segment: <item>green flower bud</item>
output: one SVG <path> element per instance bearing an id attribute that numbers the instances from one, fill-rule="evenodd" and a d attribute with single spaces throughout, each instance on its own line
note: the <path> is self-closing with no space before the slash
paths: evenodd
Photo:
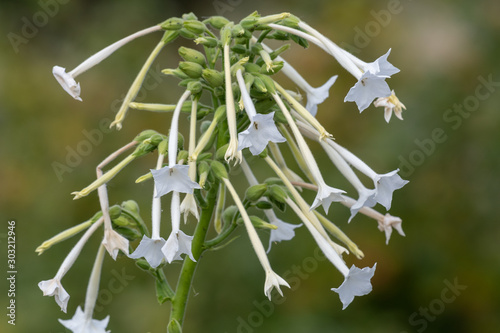
<path id="1" fill-rule="evenodd" d="M 209 165 L 206 161 L 201 161 L 203 162 L 198 163 L 199 183 L 199 185 L 203 188 L 204 186 L 210 170 L 210 166 Z"/>
<path id="2" fill-rule="evenodd" d="M 269 93 L 274 94 L 276 91 L 275 87 L 274 82 L 269 76 L 265 75 L 263 75 L 255 74 L 255 76 L 260 78 L 264 84 L 266 88 L 266 89 Z"/>
<path id="3" fill-rule="evenodd" d="M 200 108 L 202 109 L 198 110 L 196 118 L 198 119 L 196 120 L 200 120 L 202 119 L 206 116 L 211 113 L 211 109 L 205 108 Z"/>
<path id="4" fill-rule="evenodd" d="M 232 30 L 233 25 L 232 22 L 229 22 L 222 28 L 220 36 L 221 40 L 223 45 L 226 45 L 230 43 Z"/>
<path id="5" fill-rule="evenodd" d="M 181 36 L 187 39 L 192 39 L 192 40 L 196 39 L 199 35 L 194 33 L 186 28 L 181 28 L 183 29 L 179 30 Z"/>
<path id="6" fill-rule="evenodd" d="M 183 72 L 179 69 L 178 68 L 176 69 L 163 69 L 161 72 L 166 75 L 172 75 L 182 80 L 188 79 L 189 77 Z"/>
<path id="7" fill-rule="evenodd" d="M 136 150 L 131 154 L 135 157 L 139 157 L 151 152 L 155 150 L 160 142 L 166 138 L 167 137 L 160 134 L 155 134 L 150 137 L 150 138 L 145 140 L 137 146 Z"/>
<path id="8" fill-rule="evenodd" d="M 123 202 L 122 201 L 121 207 L 126 210 L 136 215 L 139 215 L 140 213 L 139 205 L 138 205 L 136 201 L 132 200 L 128 200 Z"/>
<path id="9" fill-rule="evenodd" d="M 286 118 L 281 109 L 276 109 L 278 110 L 275 110 L 274 118 L 275 122 L 282 123 L 282 124 L 286 124 L 288 123 Z"/>
<path id="10" fill-rule="evenodd" d="M 280 23 L 282 25 L 296 29 L 299 29 L 298 23 L 302 21 L 299 18 L 292 14 L 289 14 L 290 16 L 282 20 Z"/>
<path id="11" fill-rule="evenodd" d="M 160 25 L 162 29 L 167 30 L 178 30 L 182 28 L 183 26 L 183 20 L 180 18 L 173 17 L 165 21 Z"/>
<path id="12" fill-rule="evenodd" d="M 182 15 L 182 19 L 187 20 L 198 20 L 197 16 L 192 12 L 188 13 Z"/>
<path id="13" fill-rule="evenodd" d="M 238 206 L 233 205 L 228 207 L 223 211 L 223 212 L 221 216 L 224 222 L 228 224 L 232 222 L 235 216 L 239 211 L 237 207 Z"/>
<path id="14" fill-rule="evenodd" d="M 224 165 L 221 163 L 215 160 L 212 160 L 210 166 L 212 171 L 216 178 L 221 179 L 226 179 L 228 178 L 228 174 L 226 169 Z"/>
<path id="15" fill-rule="evenodd" d="M 274 200 L 283 203 L 285 203 L 288 196 L 287 192 L 284 190 L 282 186 L 276 185 L 272 185 L 268 187 L 268 190 L 266 195 L 268 196 L 270 200 Z"/>
<path id="16" fill-rule="evenodd" d="M 191 91 L 192 94 L 195 95 L 199 94 L 201 92 L 203 88 L 202 84 L 198 81 L 192 81 L 187 84 L 187 90 Z"/>
<path id="17" fill-rule="evenodd" d="M 247 48 L 244 45 L 238 44 L 235 45 L 231 47 L 231 51 L 235 52 L 233 53 L 242 54 L 247 54 L 248 52 Z"/>
<path id="18" fill-rule="evenodd" d="M 206 59 L 204 54 L 194 49 L 185 47 L 180 47 L 178 51 L 179 54 L 184 60 L 197 63 L 200 65 L 205 66 L 206 64 Z"/>
<path id="19" fill-rule="evenodd" d="M 268 91 L 266 86 L 260 75 L 254 77 L 254 81 L 252 87 L 257 91 L 263 93 L 267 93 Z"/>
<path id="20" fill-rule="evenodd" d="M 134 141 L 142 142 L 143 141 L 150 138 L 151 136 L 155 134 L 159 134 L 157 131 L 150 129 L 146 130 L 145 130 L 138 134 L 134 139 Z"/>
<path id="21" fill-rule="evenodd" d="M 140 238 L 143 236 L 135 229 L 134 229 L 126 227 L 117 227 L 113 229 L 126 238 L 130 241 L 132 241 Z"/>
<path id="22" fill-rule="evenodd" d="M 109 214 L 111 219 L 115 219 L 119 217 L 121 215 L 121 211 L 122 211 L 121 207 L 117 205 L 115 205 L 109 208 Z"/>
<path id="23" fill-rule="evenodd" d="M 206 28 L 205 24 L 199 21 L 195 20 L 187 20 L 185 21 L 184 22 L 184 27 L 191 32 L 198 35 L 202 34 L 206 29 Z"/>
<path id="24" fill-rule="evenodd" d="M 120 227 L 124 227 L 129 225 L 131 224 L 128 218 L 122 215 L 116 218 L 112 219 L 113 224 Z"/>
<path id="25" fill-rule="evenodd" d="M 256 205 L 255 204 L 256 208 L 263 210 L 271 209 L 273 208 L 272 204 L 268 201 L 259 201 Z"/>
<path id="26" fill-rule="evenodd" d="M 245 29 L 239 24 L 232 26 L 232 30 L 231 33 L 234 38 L 240 37 L 244 36 L 245 32 Z"/>
<path id="27" fill-rule="evenodd" d="M 213 16 L 203 21 L 205 23 L 209 24 L 216 29 L 220 29 L 224 27 L 230 21 L 225 18 L 226 17 L 218 16 Z"/>
<path id="28" fill-rule="evenodd" d="M 245 29 L 251 30 L 255 29 L 258 24 L 258 18 L 256 17 L 248 17 L 244 19 L 238 23 Z"/>
<path id="29" fill-rule="evenodd" d="M 214 120 L 218 122 L 219 122 L 225 119 L 227 114 L 226 113 L 226 106 L 224 105 L 220 105 L 216 110 L 214 114 Z"/>
<path id="30" fill-rule="evenodd" d="M 245 199 L 252 201 L 252 202 L 257 201 L 266 193 L 267 189 L 267 184 L 258 184 L 248 188 L 245 193 Z"/>
<path id="31" fill-rule="evenodd" d="M 260 71 L 261 74 L 270 75 L 272 75 L 278 73 L 283 67 L 284 63 L 281 61 L 273 61 L 271 66 L 271 70 L 268 71 L 268 68 L 266 64 L 262 65 Z"/>
<path id="32" fill-rule="evenodd" d="M 218 46 L 218 40 L 214 38 L 210 37 L 199 37 L 194 40 L 194 42 L 197 44 L 201 44 L 209 48 L 213 48 L 217 46 Z"/>
<path id="33" fill-rule="evenodd" d="M 135 263 L 140 269 L 147 271 L 153 270 L 149 264 L 145 259 L 137 259 Z"/>
<path id="34" fill-rule="evenodd" d="M 207 69 L 203 69 L 202 74 L 203 79 L 204 79 L 213 87 L 219 87 L 223 85 L 224 85 L 224 77 L 223 73 L 213 69 L 211 69 L 205 68 Z"/>
<path id="35" fill-rule="evenodd" d="M 282 186 L 284 185 L 282 180 L 280 178 L 276 177 L 269 177 L 263 182 L 265 183 L 269 185 L 269 186 L 274 185 L 278 185 Z"/>
<path id="36" fill-rule="evenodd" d="M 203 68 L 200 64 L 193 62 L 180 62 L 179 65 L 179 69 L 191 78 L 196 79 L 200 78 L 202 74 Z"/>
<path id="37" fill-rule="evenodd" d="M 267 35 L 267 38 L 271 39 L 282 40 L 280 41 L 285 41 L 290 39 L 290 35 L 289 34 L 282 31 L 274 31 L 276 32 Z"/>
<path id="38" fill-rule="evenodd" d="M 264 158 L 268 157 L 268 152 L 267 148 L 268 147 L 264 148 L 264 150 L 258 155 L 259 157 L 264 159 Z"/>
<path id="39" fill-rule="evenodd" d="M 260 72 L 260 66 L 254 63 L 247 63 L 243 65 L 245 67 L 245 71 L 249 73 L 256 73 Z"/>
<path id="40" fill-rule="evenodd" d="M 158 146 L 158 152 L 163 155 L 166 155 L 168 152 L 168 138 L 162 140 Z"/>

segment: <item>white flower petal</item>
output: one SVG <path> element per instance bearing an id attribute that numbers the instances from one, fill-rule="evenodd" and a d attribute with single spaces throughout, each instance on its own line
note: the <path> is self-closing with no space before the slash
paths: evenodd
<path id="1" fill-rule="evenodd" d="M 282 278 L 273 271 L 272 270 L 266 272 L 266 278 L 265 282 L 264 291 L 267 297 L 271 300 L 271 293 L 273 288 L 276 288 L 281 296 L 283 296 L 283 294 L 280 288 L 280 285 L 283 285 L 289 288 L 290 288 L 290 285 Z"/>
<path id="2" fill-rule="evenodd" d="M 359 197 L 357 201 L 350 207 L 351 215 L 348 221 L 349 223 L 357 213 L 362 207 L 372 207 L 376 205 L 377 201 L 375 200 L 376 190 L 372 190 L 368 189 L 365 188 L 365 189 L 359 192 Z"/>
<path id="3" fill-rule="evenodd" d="M 271 248 L 273 242 L 278 242 L 290 240 L 296 235 L 294 229 L 303 225 L 301 224 L 293 224 L 284 222 L 276 217 L 275 219 L 268 221 L 272 224 L 277 226 L 277 229 L 272 229 L 270 233 L 269 244 L 267 252 L 268 254 Z"/>
<path id="4" fill-rule="evenodd" d="M 59 322 L 68 329 L 69 329 L 74 333 L 107 333 L 111 331 L 105 331 L 109 321 L 109 315 L 102 320 L 98 320 L 90 318 L 88 318 L 82 310 L 79 305 L 72 319 L 66 320 L 59 319 Z"/>
<path id="5" fill-rule="evenodd" d="M 401 188 L 409 182 L 409 181 L 402 179 L 397 173 L 400 169 L 395 169 L 397 170 L 381 175 L 377 174 L 373 179 L 377 193 L 375 196 L 375 200 L 382 205 L 388 210 L 390 209 L 392 200 L 392 196 L 394 191 Z"/>
<path id="6" fill-rule="evenodd" d="M 389 77 L 401 71 L 386 60 L 391 52 L 390 48 L 387 53 L 380 57 L 378 59 L 371 63 L 366 64 L 365 69 L 365 71 L 369 71 L 376 75 L 381 76 Z"/>
<path id="7" fill-rule="evenodd" d="M 257 114 L 254 116 L 250 125 L 246 130 L 238 134 L 238 141 L 239 143 L 238 150 L 241 150 L 248 147 L 253 155 L 258 155 L 264 150 L 269 142 L 273 142 L 277 143 L 287 141 L 278 130 L 273 119 L 274 115 L 274 111 L 268 114 Z"/>
<path id="8" fill-rule="evenodd" d="M 117 256 L 120 249 L 125 255 L 129 256 L 129 241 L 124 237 L 117 232 L 111 229 L 107 229 L 104 233 L 104 238 L 102 242 L 108 252 L 115 261 Z"/>
<path id="9" fill-rule="evenodd" d="M 180 206 L 181 215 L 182 214 L 184 214 L 184 223 L 187 223 L 187 221 L 189 214 L 191 214 L 197 219 L 195 220 L 199 220 L 199 214 L 196 201 L 193 195 L 194 194 L 186 194 L 186 195 Z"/>
<path id="10" fill-rule="evenodd" d="M 329 97 L 329 90 L 336 80 L 338 76 L 336 75 L 330 78 L 325 84 L 320 87 L 311 89 L 306 92 L 307 96 L 307 100 L 306 109 L 315 117 L 317 113 L 317 106 Z"/>
<path id="11" fill-rule="evenodd" d="M 389 214 L 386 214 L 383 218 L 383 219 L 378 221 L 379 223 L 378 227 L 380 231 L 384 231 L 386 236 L 386 244 L 388 244 L 393 229 L 395 229 L 401 236 L 405 236 L 405 234 L 402 229 L 402 220 L 398 217 L 393 216 Z"/>
<path id="12" fill-rule="evenodd" d="M 69 74 L 65 72 L 65 68 L 58 66 L 53 66 L 53 74 L 56 79 L 66 92 L 71 95 L 75 99 L 81 101 L 80 94 L 81 90 L 80 89 L 80 84 L 75 81 L 73 77 Z"/>
<path id="13" fill-rule="evenodd" d="M 163 238 L 155 239 L 151 239 L 144 235 L 139 245 L 133 253 L 128 256 L 133 259 L 137 259 L 143 257 L 149 264 L 153 268 L 158 267 L 164 258 L 163 252 L 161 250 L 165 243 L 165 241 Z"/>
<path id="14" fill-rule="evenodd" d="M 332 202 L 339 202 L 344 200 L 341 194 L 346 192 L 345 191 L 331 187 L 325 184 L 324 185 L 318 184 L 318 190 L 317 195 L 312 205 L 311 206 L 311 210 L 317 208 L 321 204 L 327 214 L 329 209 Z"/>
<path id="15" fill-rule="evenodd" d="M 344 100 L 345 101 L 355 102 L 357 105 L 360 112 L 366 109 L 372 102 L 375 98 L 382 97 L 386 97 L 391 95 L 391 91 L 388 85 L 385 81 L 386 77 L 382 77 L 373 74 L 369 71 L 363 73 L 361 78 L 350 90 L 346 96 Z"/>
<path id="16" fill-rule="evenodd" d="M 42 291 L 44 296 L 54 296 L 56 303 L 60 306 L 62 311 L 66 313 L 67 311 L 67 306 L 70 296 L 65 290 L 62 285 L 59 279 L 54 279 L 42 281 L 37 284 Z"/>
<path id="17" fill-rule="evenodd" d="M 181 254 L 187 254 L 192 261 L 196 261 L 193 256 L 191 251 L 191 247 L 193 236 L 186 235 L 183 231 L 179 230 L 178 232 L 172 232 L 164 245 L 161 250 L 165 257 L 168 263 L 170 263 L 175 260 L 182 260 Z"/>
<path id="18" fill-rule="evenodd" d="M 342 285 L 338 288 L 332 288 L 332 290 L 338 293 L 341 301 L 343 304 L 343 310 L 352 302 L 355 296 L 362 296 L 367 294 L 371 292 L 372 286 L 370 281 L 374 274 L 376 267 L 376 262 L 372 268 L 366 267 L 362 269 L 357 268 L 353 265 L 350 269 Z"/>
<path id="19" fill-rule="evenodd" d="M 193 193 L 193 189 L 201 189 L 201 186 L 197 183 L 191 180 L 188 174 L 189 169 L 189 165 L 175 165 L 172 167 L 166 166 L 158 170 L 151 170 L 155 182 L 156 192 L 156 197 L 160 197 L 172 191 L 183 193 Z"/>

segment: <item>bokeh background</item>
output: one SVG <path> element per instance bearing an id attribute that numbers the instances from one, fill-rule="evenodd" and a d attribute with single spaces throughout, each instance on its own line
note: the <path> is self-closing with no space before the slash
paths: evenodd
<path id="1" fill-rule="evenodd" d="M 372 61 L 392 48 L 389 60 L 402 71 L 388 81 L 407 108 L 402 122 L 393 117 L 390 124 L 385 123 L 382 110 L 371 107 L 360 115 L 354 104 L 341 102 L 354 80 L 328 56 L 313 46 L 306 50 L 295 47 L 284 55 L 316 87 L 335 74 L 340 74 L 328 100 L 320 107 L 318 118 L 337 140 L 382 173 L 398 168 L 410 184 L 395 193 L 391 214 L 402 217 L 406 237 L 393 234 L 388 246 L 374 221 L 359 215 L 348 225 L 348 211 L 341 205 L 333 205 L 329 215 L 367 254 L 361 263 L 350 255 L 346 263 L 363 267 L 378 262 L 371 295 L 358 298 L 343 312 L 337 294 L 328 290 L 341 284 L 341 275 L 328 263 L 314 258 L 316 247 L 304 227 L 298 229 L 295 240 L 274 246 L 269 257 L 276 272 L 294 278 L 294 289 L 284 291 L 286 301 L 267 302 L 262 291 L 264 275 L 245 235 L 219 251 L 206 253 L 197 270 L 186 318 L 185 332 L 494 332 L 500 330 L 500 231 L 498 215 L 499 194 L 500 142 L 500 4 L 497 0 L 465 1 L 388 0 L 384 1 L 273 1 L 251 0 L 189 1 L 115 1 L 45 0 L 37 1 L 2 1 L 0 9 L 0 168 L 1 267 L 5 273 L 7 221 L 15 218 L 17 255 L 16 326 L 10 326 L 4 313 L 0 325 L 1 332 L 66 332 L 56 318 L 71 319 L 77 305 L 83 305 L 86 286 L 99 241 L 95 236 L 62 282 L 71 296 L 67 315 L 61 312 L 52 298 L 43 297 L 36 283 L 52 278 L 75 240 L 59 244 L 38 258 L 34 248 L 53 235 L 92 216 L 99 208 L 96 194 L 73 202 L 70 192 L 84 188 L 95 176 L 94 168 L 107 155 L 133 138 L 141 129 L 152 128 L 166 132 L 169 116 L 130 112 L 121 132 L 102 130 L 100 123 L 113 118 L 118 104 L 159 36 L 146 36 L 124 47 L 97 67 L 80 76 L 83 104 L 70 98 L 51 76 L 53 64 L 71 69 L 88 56 L 124 36 L 173 16 L 192 11 L 199 17 L 221 14 L 236 21 L 257 9 L 262 15 L 290 11 L 363 59 Z M 101 296 L 94 318 L 112 317 L 108 328 L 115 332 L 165 332 L 170 305 L 157 305 L 152 279 L 123 257 L 115 263 L 107 257 L 100 287 L 114 292 Z M 110 183 L 110 199 L 113 204 L 131 198 L 140 202 L 144 219 L 150 220 L 151 183 L 136 185 L 133 180 L 155 164 L 155 156 L 143 158 Z M 175 103 L 181 91 L 175 79 L 158 75 L 152 77 L 151 86 L 158 86 L 141 94 L 143 101 Z M 82 149 L 87 133 L 100 131 L 103 138 L 59 176 L 54 169 L 54 161 L 65 165 L 70 150 Z M 328 182 L 353 192 L 313 145 Z M 157 60 L 153 68 L 175 67 L 180 58 L 175 51 L 180 42 L 168 48 Z M 6 278 L 0 281 L 1 309 L 8 307 Z M 173 280 L 181 265 L 175 263 L 165 269 Z M 125 277 L 114 290 L 117 274 Z M 453 293 L 449 286 L 456 283 L 462 286 Z M 264 177 L 268 171 L 259 167 L 259 176 Z M 483 80 L 494 82 L 486 87 Z M 261 232 L 264 243 L 268 234 Z"/>

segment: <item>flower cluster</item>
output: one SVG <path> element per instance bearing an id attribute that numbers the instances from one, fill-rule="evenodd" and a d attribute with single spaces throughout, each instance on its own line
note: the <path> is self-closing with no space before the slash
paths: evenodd
<path id="1" fill-rule="evenodd" d="M 395 171 L 379 174 L 354 154 L 336 142 L 315 117 L 319 107 L 329 96 L 329 90 L 338 78 L 335 74 L 322 87 L 314 88 L 281 55 L 290 47 L 288 43 L 274 50 L 265 44 L 266 40 L 292 41 L 306 48 L 311 43 L 321 48 L 341 64 L 357 80 L 343 101 L 355 102 L 360 112 L 373 104 L 385 107 L 385 118 L 388 122 L 393 111 L 401 119 L 402 104 L 388 86 L 386 79 L 400 71 L 387 61 L 390 51 L 373 62 L 365 62 L 342 49 L 329 39 L 295 16 L 287 13 L 262 17 L 256 12 L 236 23 L 219 16 L 200 21 L 192 12 L 138 32 L 111 45 L 92 56 L 67 74 L 63 67 L 55 66 L 53 72 L 57 80 L 73 98 L 82 101 L 80 84 L 75 81 L 75 77 L 96 65 L 126 43 L 145 34 L 163 30 L 163 36 L 151 53 L 132 84 L 111 126 L 120 129 L 129 110 L 172 112 L 168 134 L 145 129 L 129 143 L 112 154 L 98 166 L 96 180 L 84 189 L 73 193 L 78 200 L 96 190 L 99 198 L 100 210 L 93 218 L 50 239 L 36 250 L 41 253 L 53 245 L 86 229 L 85 233 L 68 255 L 54 279 L 40 282 L 39 286 L 45 294 L 53 297 L 65 313 L 70 296 L 61 285 L 61 280 L 75 261 L 87 239 L 104 224 L 103 240 L 90 279 L 84 311 L 79 307 L 72 320 L 61 320 L 62 324 L 74 332 L 105 332 L 109 317 L 101 321 L 92 318 L 105 249 L 115 261 L 119 253 L 136 261 L 138 266 L 152 274 L 156 281 L 159 302 L 172 301 L 174 307 L 186 305 L 181 300 L 190 291 L 180 282 L 175 292 L 167 282 L 163 270 L 166 264 L 179 260 L 184 263 L 180 278 L 189 280 L 202 252 L 222 244 L 237 227 L 243 226 L 265 273 L 264 292 L 269 299 L 274 288 L 282 295 L 281 286 L 290 287 L 273 269 L 267 255 L 274 243 L 294 239 L 296 228 L 304 225 L 323 253 L 345 278 L 339 288 L 332 288 L 339 296 L 345 310 L 355 296 L 367 295 L 372 289 L 371 281 L 377 264 L 361 269 L 353 265 L 349 269 L 342 255 L 352 253 L 359 259 L 364 256 L 356 244 L 352 241 L 317 208 L 321 206 L 327 215 L 332 202 L 340 202 L 351 209 L 350 222 L 359 212 L 377 220 L 379 229 L 384 231 L 388 242 L 393 228 L 403 235 L 400 218 L 379 213 L 372 208 L 378 204 L 390 210 L 393 192 L 407 184 Z M 198 49 L 181 47 L 178 53 L 183 59 L 176 68 L 164 69 L 163 73 L 179 79 L 185 91 L 174 105 L 133 102 L 149 68 L 162 49 L 179 36 L 199 44 Z M 153 181 L 151 234 L 140 216 L 137 204 L 132 201 L 110 207 L 106 184 L 137 158 L 157 151 L 157 165 L 135 181 Z M 331 161 L 357 192 L 357 199 L 350 198 L 345 191 L 326 184 L 310 146 L 311 142 L 319 144 Z M 257 180 L 247 159 L 252 156 L 262 160 L 268 165 L 272 178 Z M 243 199 L 237 194 L 230 171 L 240 167 L 249 184 Z M 162 236 L 162 197 L 170 197 L 170 233 L 166 241 Z M 301 96 L 277 82 L 274 75 L 281 71 L 306 94 L 306 104 L 302 105 Z M 193 236 L 181 231 L 181 215 L 186 223 L 190 215 L 198 222 Z M 178 126 L 183 112 L 188 115 L 189 131 L 187 148 Z M 283 149 L 289 149 L 300 171 L 291 169 L 281 154 Z M 256 229 L 270 230 L 267 253 Z M 104 173 L 103 168 L 131 148 L 136 149 Z M 181 327 L 183 318 L 173 311 L 169 327 Z M 289 214 L 286 222 L 277 217 L 288 207 L 294 213 L 296 222 Z M 301 193 L 308 190 L 314 191 L 316 196 L 313 202 L 307 202 Z M 373 187 L 366 187 L 353 168 L 372 181 Z M 214 230 L 215 237 L 208 239 L 208 229 Z M 233 205 L 226 203 L 227 195 L 232 199 Z"/>

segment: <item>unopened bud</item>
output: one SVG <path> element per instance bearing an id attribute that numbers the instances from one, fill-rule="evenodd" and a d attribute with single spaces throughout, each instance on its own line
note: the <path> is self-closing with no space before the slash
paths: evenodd
<path id="1" fill-rule="evenodd" d="M 169 141 L 167 137 L 166 139 L 162 140 L 158 146 L 158 152 L 163 155 L 167 155 L 168 151 L 168 143 Z"/>
<path id="2" fill-rule="evenodd" d="M 229 21 L 225 17 L 219 16 L 213 16 L 204 21 L 204 23 L 207 23 L 214 27 L 214 28 L 219 29 L 223 28 Z"/>
<path id="3" fill-rule="evenodd" d="M 238 212 L 239 211 L 237 207 L 238 206 L 233 205 L 228 207 L 223 211 L 223 212 L 221 216 L 225 223 L 231 223 Z"/>
<path id="4" fill-rule="evenodd" d="M 221 163 L 215 160 L 213 160 L 210 166 L 213 173 L 218 179 L 226 179 L 228 178 L 228 174 L 226 169 L 224 165 Z"/>
<path id="5" fill-rule="evenodd" d="M 246 199 L 250 201 L 257 201 L 266 193 L 267 189 L 268 188 L 266 184 L 258 184 L 248 188 L 245 193 L 245 199 Z"/>
<path id="6" fill-rule="evenodd" d="M 193 33 L 198 35 L 203 33 L 206 29 L 206 28 L 205 24 L 199 21 L 195 20 L 188 20 L 184 21 L 184 27 L 189 31 Z"/>
<path id="7" fill-rule="evenodd" d="M 140 214 L 140 211 L 139 206 L 136 201 L 132 200 L 129 200 L 122 202 L 121 207 L 126 210 L 127 210 L 132 213 L 138 215 Z"/>
<path id="8" fill-rule="evenodd" d="M 272 204 L 268 201 L 259 201 L 256 205 L 255 204 L 256 208 L 263 210 L 271 209 L 273 208 Z"/>
<path id="9" fill-rule="evenodd" d="M 162 29 L 167 30 L 178 30 L 182 28 L 183 26 L 183 20 L 180 18 L 173 17 L 165 21 L 160 25 Z"/>
<path id="10" fill-rule="evenodd" d="M 194 95 L 198 94 L 202 91 L 203 87 L 201 83 L 198 81 L 192 81 L 187 84 L 187 90 L 192 91 L 190 92 Z"/>
<path id="11" fill-rule="evenodd" d="M 202 74 L 203 68 L 200 64 L 193 62 L 180 62 L 179 65 L 179 69 L 191 78 L 195 79 L 200 78 Z"/>
<path id="12" fill-rule="evenodd" d="M 194 42 L 197 44 L 201 44 L 207 47 L 212 48 L 216 47 L 218 44 L 218 43 L 217 39 L 210 37 L 199 37 L 194 40 Z"/>
<path id="13" fill-rule="evenodd" d="M 286 192 L 283 188 L 283 187 L 276 185 L 272 185 L 268 187 L 267 195 L 269 198 L 282 203 L 285 203 L 287 198 L 288 198 L 288 194 Z"/>
<path id="14" fill-rule="evenodd" d="M 203 66 L 207 65 L 206 64 L 206 59 L 204 54 L 194 49 L 185 47 L 180 47 L 178 51 L 179 54 L 184 60 L 197 63 Z"/>
<path id="15" fill-rule="evenodd" d="M 179 69 L 178 68 L 176 69 L 163 69 L 161 72 L 166 75 L 172 75 L 177 77 L 182 80 L 190 78 L 186 75 L 186 74 Z"/>
<path id="16" fill-rule="evenodd" d="M 225 155 L 228 148 L 229 147 L 229 143 L 226 144 L 217 149 L 215 156 L 216 159 L 221 161 L 225 160 Z"/>
<path id="17" fill-rule="evenodd" d="M 224 77 L 222 73 L 214 69 L 210 69 L 206 68 L 207 69 L 203 69 L 202 74 L 203 79 L 204 79 L 213 87 L 219 87 L 223 85 L 224 83 Z"/>
<path id="18" fill-rule="evenodd" d="M 143 141 L 150 138 L 152 135 L 157 134 L 158 134 L 158 132 L 154 130 L 150 129 L 146 130 L 145 130 L 138 134 L 134 139 L 134 141 L 142 142 Z"/>
<path id="19" fill-rule="evenodd" d="M 109 215 L 111 219 L 115 219 L 119 217 L 121 214 L 122 210 L 120 206 L 116 205 L 115 205 L 109 208 Z"/>

